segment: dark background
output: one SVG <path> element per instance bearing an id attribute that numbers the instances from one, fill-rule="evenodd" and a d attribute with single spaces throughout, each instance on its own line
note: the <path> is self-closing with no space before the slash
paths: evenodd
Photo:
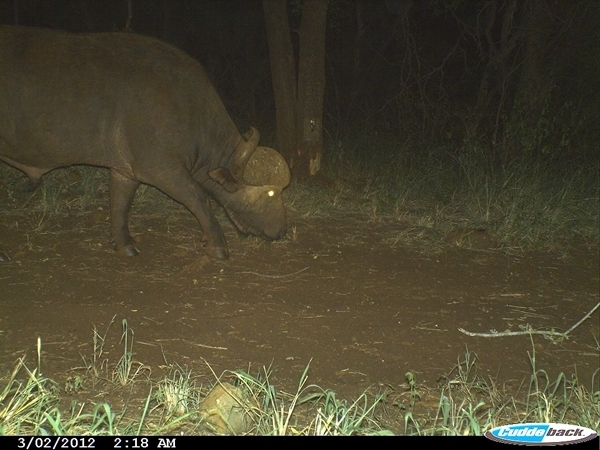
<path id="1" fill-rule="evenodd" d="M 422 148 L 433 145 L 444 145 L 451 151 L 460 152 L 467 140 L 483 140 L 489 151 L 507 157 L 524 152 L 543 153 L 573 158 L 597 153 L 598 128 L 600 45 L 600 9 L 597 1 L 517 1 L 517 8 L 507 33 L 507 2 L 390 0 L 386 1 L 332 0 L 328 9 L 325 100 L 323 117 L 325 147 L 354 134 L 388 132 Z M 274 140 L 275 113 L 264 19 L 261 0 L 133 0 L 131 31 L 160 38 L 186 51 L 205 66 L 231 115 L 239 126 L 255 125 Z M 127 0 L 0 0 L 0 23 L 30 25 L 81 32 L 123 31 L 127 20 Z M 537 25 L 526 9 L 533 6 L 544 10 L 543 46 L 536 70 L 544 76 L 533 104 L 517 111 L 519 86 L 526 82 L 523 68 L 528 60 L 528 40 Z M 297 31 L 302 15 L 302 1 L 288 1 L 289 20 L 296 52 L 298 43 Z M 496 11 L 494 20 L 489 18 L 492 5 Z"/>

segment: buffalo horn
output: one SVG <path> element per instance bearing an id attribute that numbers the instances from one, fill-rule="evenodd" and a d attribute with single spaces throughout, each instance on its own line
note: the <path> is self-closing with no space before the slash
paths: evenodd
<path id="1" fill-rule="evenodd" d="M 232 166 L 235 173 L 242 174 L 246 166 L 257 146 L 260 139 L 260 133 L 256 128 L 252 127 L 243 137 L 243 139 L 237 146 L 233 155 L 232 162 Z"/>

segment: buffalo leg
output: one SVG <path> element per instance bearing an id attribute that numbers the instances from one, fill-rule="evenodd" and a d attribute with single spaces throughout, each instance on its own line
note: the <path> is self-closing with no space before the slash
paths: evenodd
<path id="1" fill-rule="evenodd" d="M 160 181 L 152 180 L 151 184 L 157 187 L 172 198 L 185 206 L 197 219 L 203 231 L 203 235 L 202 239 L 205 243 L 204 249 L 208 255 L 216 259 L 224 260 L 228 258 L 227 242 L 221 227 L 209 208 L 208 198 L 206 194 L 187 170 L 182 170 L 175 173 L 171 173 L 169 177 L 162 176 Z"/>
<path id="2" fill-rule="evenodd" d="M 137 181 L 127 178 L 111 169 L 110 176 L 109 192 L 110 198 L 111 230 L 111 241 L 117 253 L 126 256 L 135 256 L 139 254 L 139 250 L 136 246 L 134 241 L 130 235 L 128 227 L 128 217 L 130 208 L 134 198 L 135 192 L 140 183 Z"/>

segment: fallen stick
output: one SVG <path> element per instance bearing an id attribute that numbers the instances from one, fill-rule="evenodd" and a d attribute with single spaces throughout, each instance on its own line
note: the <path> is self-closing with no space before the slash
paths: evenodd
<path id="1" fill-rule="evenodd" d="M 600 303 L 597 303 L 588 313 L 569 329 L 565 332 L 534 330 L 530 328 L 530 325 L 526 325 L 529 329 L 521 331 L 512 331 L 496 332 L 492 331 L 488 333 L 477 333 L 468 331 L 458 327 L 459 331 L 469 336 L 484 337 L 499 337 L 523 335 L 527 335 L 538 334 L 547 336 L 560 337 L 564 339 L 568 339 L 568 335 L 586 320 L 600 307 Z"/>

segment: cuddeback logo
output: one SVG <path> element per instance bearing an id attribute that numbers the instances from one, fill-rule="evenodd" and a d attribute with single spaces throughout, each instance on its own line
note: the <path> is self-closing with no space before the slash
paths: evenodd
<path id="1" fill-rule="evenodd" d="M 485 433 L 486 437 L 498 442 L 526 445 L 559 445 L 572 444 L 587 441 L 596 437 L 597 433 L 593 430 L 588 428 L 566 424 L 546 423 L 528 423 L 526 424 L 516 424 L 497 427 L 490 430 Z"/>

